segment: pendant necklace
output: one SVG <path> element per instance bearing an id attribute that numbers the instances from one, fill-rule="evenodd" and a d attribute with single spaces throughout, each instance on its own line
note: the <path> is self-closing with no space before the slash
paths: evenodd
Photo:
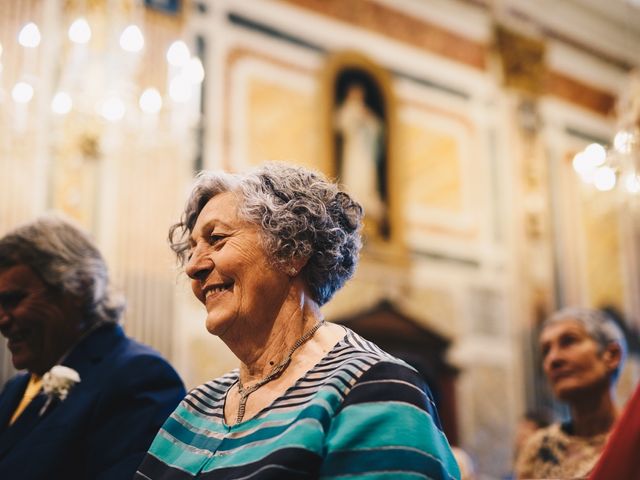
<path id="1" fill-rule="evenodd" d="M 273 367 L 270 373 L 256 383 L 245 389 L 239 375 L 237 383 L 240 400 L 237 416 L 236 423 L 240 423 L 244 416 L 248 397 L 258 389 L 267 383 L 277 378 L 281 375 L 291 362 L 292 356 L 295 351 L 312 337 L 315 333 L 326 321 L 321 320 L 296 341 L 287 354 L 283 361 Z"/>

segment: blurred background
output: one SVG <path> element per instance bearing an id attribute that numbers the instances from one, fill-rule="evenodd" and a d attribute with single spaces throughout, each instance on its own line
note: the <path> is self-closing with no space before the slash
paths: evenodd
<path id="1" fill-rule="evenodd" d="M 618 389 L 622 406 L 640 377 L 640 132 L 640 0 L 1 0 L 0 15 L 0 235 L 47 210 L 64 211 L 92 233 L 107 258 L 115 284 L 129 300 L 124 326 L 130 335 L 157 348 L 172 361 L 190 388 L 235 367 L 235 360 L 223 344 L 205 331 L 203 309 L 195 302 L 166 244 L 167 229 L 178 217 L 195 173 L 202 169 L 242 170 L 272 159 L 310 166 L 340 180 L 366 207 L 365 245 L 357 275 L 324 309 L 327 319 L 344 323 L 416 367 L 431 384 L 449 440 L 470 453 L 482 478 L 499 478 L 510 470 L 516 423 L 525 411 L 547 409 L 564 414 L 552 401 L 540 371 L 536 349 L 538 324 L 553 310 L 570 304 L 609 309 L 627 332 L 632 352 Z M 1 384 L 13 373 L 4 342 L 0 347 Z"/>

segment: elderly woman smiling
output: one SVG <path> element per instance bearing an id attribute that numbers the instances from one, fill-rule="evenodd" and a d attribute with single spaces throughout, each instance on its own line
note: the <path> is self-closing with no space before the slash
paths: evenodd
<path id="1" fill-rule="evenodd" d="M 324 321 L 320 309 L 353 274 L 359 254 L 362 210 L 359 204 L 320 174 L 299 167 L 273 163 L 247 174 L 201 173 L 192 192 L 181 221 L 170 229 L 170 241 L 191 280 L 194 294 L 206 306 L 206 329 L 221 338 L 240 360 L 240 368 L 192 390 L 160 430 L 138 472 L 138 478 L 163 479 L 213 478 L 291 479 L 360 476 L 368 478 L 459 478 L 458 468 L 442 431 L 429 393 L 416 371 L 346 328 Z"/>

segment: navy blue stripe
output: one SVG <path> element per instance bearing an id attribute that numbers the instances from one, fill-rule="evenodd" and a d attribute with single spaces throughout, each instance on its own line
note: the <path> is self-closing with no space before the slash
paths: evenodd
<path id="1" fill-rule="evenodd" d="M 147 480 L 150 478 L 153 480 L 192 480 L 194 477 L 183 471 L 167 465 L 152 455 L 147 454 L 138 468 L 133 480 Z"/>
<path id="2" fill-rule="evenodd" d="M 206 480 L 221 480 L 241 478 L 253 474 L 260 479 L 289 480 L 317 478 L 320 465 L 322 461 L 321 457 L 303 448 L 288 447 L 274 452 L 258 461 L 239 466 L 217 469 L 207 473 L 200 474 L 199 478 Z M 286 464 L 286 468 L 281 467 Z"/>
<path id="3" fill-rule="evenodd" d="M 421 473 L 426 475 L 430 478 L 451 478 L 438 460 L 421 452 L 399 448 L 385 448 L 384 450 L 380 449 L 334 452 L 329 454 L 323 468 L 322 475 L 356 475 L 360 473 L 391 472 Z"/>
<path id="4" fill-rule="evenodd" d="M 442 430 L 439 418 L 430 390 L 424 381 L 415 370 L 402 364 L 387 362 L 382 362 L 372 367 L 363 374 L 354 388 L 350 391 L 341 407 L 343 409 L 350 405 L 373 402 L 400 401 L 410 404 L 427 411 L 431 415 L 436 426 Z"/>

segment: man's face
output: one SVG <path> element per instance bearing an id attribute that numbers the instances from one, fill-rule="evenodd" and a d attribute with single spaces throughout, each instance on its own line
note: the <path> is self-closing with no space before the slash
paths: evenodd
<path id="1" fill-rule="evenodd" d="M 16 369 L 26 369 L 33 373 L 41 375 L 50 369 L 79 338 L 81 334 L 81 315 L 72 298 L 55 290 L 44 283 L 40 277 L 27 265 L 17 265 L 0 271 L 0 333 L 8 340 L 7 345 L 12 355 L 12 361 Z"/>

